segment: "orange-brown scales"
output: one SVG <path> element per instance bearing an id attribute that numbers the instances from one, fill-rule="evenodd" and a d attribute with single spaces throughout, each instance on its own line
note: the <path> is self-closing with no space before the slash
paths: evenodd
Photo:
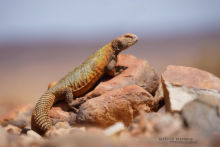
<path id="1" fill-rule="evenodd" d="M 76 100 L 76 98 L 82 96 L 91 89 L 104 74 L 112 76 L 116 76 L 116 71 L 115 67 L 117 62 L 117 55 L 123 50 L 133 45 L 137 42 L 138 38 L 136 35 L 128 33 L 118 37 L 111 42 L 106 45 L 96 52 L 85 61 L 79 66 L 69 73 L 63 78 L 45 92 L 38 101 L 33 112 L 31 121 L 31 125 L 32 129 L 42 135 L 52 127 L 52 122 L 50 119 L 48 114 L 53 104 L 59 100 L 65 100 L 70 108 L 75 109 L 75 106 L 79 104 L 79 101 Z"/>

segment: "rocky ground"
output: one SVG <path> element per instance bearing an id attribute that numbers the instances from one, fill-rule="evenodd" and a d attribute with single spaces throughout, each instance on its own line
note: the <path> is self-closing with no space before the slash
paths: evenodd
<path id="1" fill-rule="evenodd" d="M 124 147 L 145 146 L 162 146 L 166 145 L 173 146 L 220 146 L 220 79 L 212 74 L 195 68 L 171 65 L 159 76 L 148 63 L 148 62 L 130 55 L 119 55 L 118 64 L 118 70 L 123 70 L 121 74 L 113 78 L 105 77 L 98 83 L 96 87 L 84 96 L 79 98 L 82 102 L 78 109 L 77 113 L 72 112 L 67 106 L 65 102 L 59 102 L 52 107 L 49 114 L 55 126 L 55 128 L 47 132 L 45 136 L 41 136 L 35 132 L 31 130 L 30 121 L 33 108 L 35 104 L 25 104 L 12 110 L 4 115 L 0 117 L 0 146 L 6 146 L 10 147 L 17 146 L 49 146 L 62 147 L 101 146 L 113 147 L 120 146 Z M 51 82 L 50 86 L 55 84 Z"/>

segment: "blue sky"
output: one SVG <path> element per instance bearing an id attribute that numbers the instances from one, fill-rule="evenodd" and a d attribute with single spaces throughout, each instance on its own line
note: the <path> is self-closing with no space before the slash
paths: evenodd
<path id="1" fill-rule="evenodd" d="M 220 0 L 183 0 L 144 0 L 130 1 L 126 0 L 110 1 L 99 0 L 87 1 L 82 1 L 70 0 L 66 1 L 50 0 L 39 0 L 35 1 L 31 0 L 21 0 L 17 1 L 7 0 L 0 0 L 0 37 L 1 41 L 15 39 L 19 39 L 31 37 L 36 38 L 55 36 L 74 36 L 72 37 L 95 36 L 112 35 L 128 32 L 139 33 L 139 35 L 164 35 L 181 34 L 191 32 L 211 31 L 220 30 Z"/>

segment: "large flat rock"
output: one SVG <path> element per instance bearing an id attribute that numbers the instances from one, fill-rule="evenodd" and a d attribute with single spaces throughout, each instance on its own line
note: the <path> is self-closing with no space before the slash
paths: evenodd
<path id="1" fill-rule="evenodd" d="M 132 121 L 134 117 L 138 114 L 140 110 L 144 110 L 148 112 L 151 112 L 154 108 L 157 102 L 155 100 L 150 93 L 149 93 L 142 88 L 136 85 L 131 85 L 119 89 L 113 90 L 98 97 L 89 100 L 80 106 L 79 112 L 77 114 L 77 122 L 81 124 L 84 123 L 88 124 L 92 124 L 104 127 L 107 127 L 119 121 L 123 122 L 124 124 L 128 126 Z"/>
<path id="2" fill-rule="evenodd" d="M 162 82 L 164 91 L 166 108 L 167 111 L 175 112 L 176 111 L 181 111 L 184 105 L 196 99 L 202 99 L 202 101 L 206 101 L 211 104 L 216 105 L 220 98 L 220 79 L 214 75 L 205 71 L 190 67 L 176 66 L 170 65 L 162 75 Z"/>

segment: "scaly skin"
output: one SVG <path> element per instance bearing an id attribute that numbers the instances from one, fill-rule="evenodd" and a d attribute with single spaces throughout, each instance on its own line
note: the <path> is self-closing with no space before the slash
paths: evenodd
<path id="1" fill-rule="evenodd" d="M 32 129 L 42 135 L 52 127 L 52 123 L 48 115 L 49 111 L 54 103 L 59 100 L 66 100 L 70 108 L 75 109 L 75 106 L 80 103 L 74 99 L 81 96 L 82 96 L 92 88 L 101 77 L 105 74 L 107 74 L 111 76 L 115 76 L 117 74 L 115 68 L 117 61 L 117 55 L 123 50 L 135 44 L 138 39 L 136 35 L 128 33 L 118 37 L 108 44 L 106 45 L 91 56 L 84 62 L 79 66 L 69 73 L 63 78 L 45 92 L 38 101 L 33 112 L 31 121 L 31 125 Z"/>

